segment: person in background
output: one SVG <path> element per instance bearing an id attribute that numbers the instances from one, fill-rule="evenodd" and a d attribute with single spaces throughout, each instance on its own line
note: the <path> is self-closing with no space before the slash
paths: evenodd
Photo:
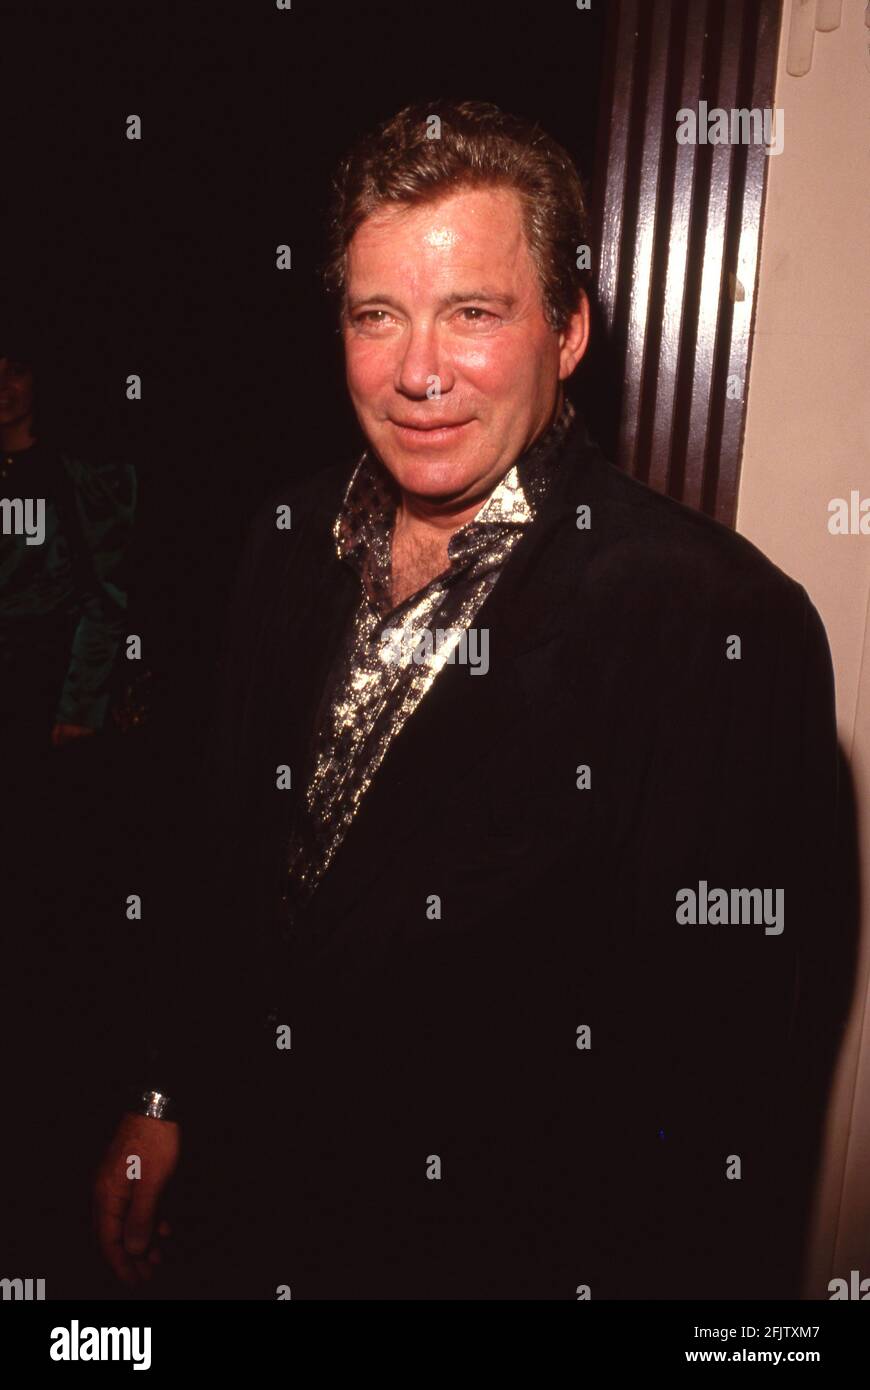
<path id="1" fill-rule="evenodd" d="M 97 736 L 115 725 L 110 716 L 128 625 L 125 567 L 131 541 L 136 497 L 136 471 L 97 445 L 68 447 L 73 422 L 61 429 L 51 353 L 41 335 L 0 318 L 0 754 L 4 807 L 0 845 L 0 899 L 5 988 L 0 1006 L 5 1098 L 15 1116 L 15 1142 L 5 1145 L 0 1163 L 0 1228 L 4 1270 L 38 1268 L 56 1298 L 64 1248 L 72 1239 L 65 1184 L 74 1185 L 86 1140 L 78 1138 L 90 1098 L 81 1081 L 111 1065 L 114 1047 L 90 1000 L 103 972 L 117 971 L 114 905 L 121 892 L 118 848 L 123 836 L 118 790 L 131 778 L 125 743 Z"/>
<path id="2" fill-rule="evenodd" d="M 0 552 L 0 720 L 4 737 L 19 751 L 45 739 L 57 748 L 93 735 L 105 726 L 125 627 L 127 595 L 122 563 L 131 538 L 137 481 L 131 464 L 84 461 L 36 425 L 40 381 L 35 370 L 36 355 L 20 337 L 0 340 L 0 499 L 45 499 L 45 529 L 41 544 L 11 530 L 11 514 L 4 508 Z"/>

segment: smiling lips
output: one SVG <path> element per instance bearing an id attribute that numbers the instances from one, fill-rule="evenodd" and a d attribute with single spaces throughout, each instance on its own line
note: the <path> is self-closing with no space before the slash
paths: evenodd
<path id="1" fill-rule="evenodd" d="M 406 424 L 400 421 L 391 419 L 399 440 L 405 449 L 416 450 L 428 450 L 453 443 L 461 432 L 471 421 L 469 420 L 443 423 L 430 421 L 418 424 Z"/>
<path id="2" fill-rule="evenodd" d="M 408 451 L 426 451 L 452 445 L 460 433 L 471 421 L 464 421 L 444 423 L 430 421 L 424 424 L 407 424 L 391 419 L 400 444 Z"/>
<path id="3" fill-rule="evenodd" d="M 405 422 L 397 420 L 392 420 L 392 423 L 400 428 L 413 430 L 417 432 L 427 433 L 462 427 L 465 424 L 469 423 L 469 421 L 426 423 Z"/>

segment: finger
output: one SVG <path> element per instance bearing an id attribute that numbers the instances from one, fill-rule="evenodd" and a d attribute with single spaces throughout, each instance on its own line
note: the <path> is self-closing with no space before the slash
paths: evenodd
<path id="1" fill-rule="evenodd" d="M 127 1283 L 135 1281 L 135 1270 L 123 1244 L 123 1234 L 124 1220 L 129 1203 L 129 1196 L 122 1192 L 98 1192 L 95 1201 L 95 1221 L 98 1244 L 104 1258 L 117 1278 Z"/>
<path id="2" fill-rule="evenodd" d="M 123 1240 L 125 1251 L 134 1257 L 144 1255 L 151 1243 L 154 1225 L 155 1212 L 157 1193 L 149 1188 L 143 1188 L 139 1179 L 125 1221 Z"/>

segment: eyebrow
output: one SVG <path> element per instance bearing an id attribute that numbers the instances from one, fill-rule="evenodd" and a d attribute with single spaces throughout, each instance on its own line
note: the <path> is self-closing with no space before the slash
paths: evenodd
<path id="1" fill-rule="evenodd" d="M 442 297 L 439 303 L 439 308 L 446 308 L 460 302 L 474 301 L 487 303 L 496 302 L 502 303 L 508 308 L 512 308 L 516 302 L 516 297 L 487 287 L 481 289 L 453 292 Z M 373 294 L 365 296 L 356 296 L 348 301 L 347 312 L 352 313 L 363 304 L 378 303 L 401 309 L 401 305 L 389 295 L 381 294 Z"/>

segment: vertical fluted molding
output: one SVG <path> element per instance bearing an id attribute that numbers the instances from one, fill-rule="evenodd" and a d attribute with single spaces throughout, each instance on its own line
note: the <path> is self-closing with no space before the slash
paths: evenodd
<path id="1" fill-rule="evenodd" d="M 725 110 L 772 107 L 780 13 L 777 0 L 619 0 L 611 8 L 597 169 L 595 173 L 598 247 L 596 290 L 618 400 L 617 463 L 629 473 L 730 525 L 735 519 L 765 181 L 769 158 L 761 144 L 677 144 L 677 110 L 698 108 L 700 100 Z"/>

